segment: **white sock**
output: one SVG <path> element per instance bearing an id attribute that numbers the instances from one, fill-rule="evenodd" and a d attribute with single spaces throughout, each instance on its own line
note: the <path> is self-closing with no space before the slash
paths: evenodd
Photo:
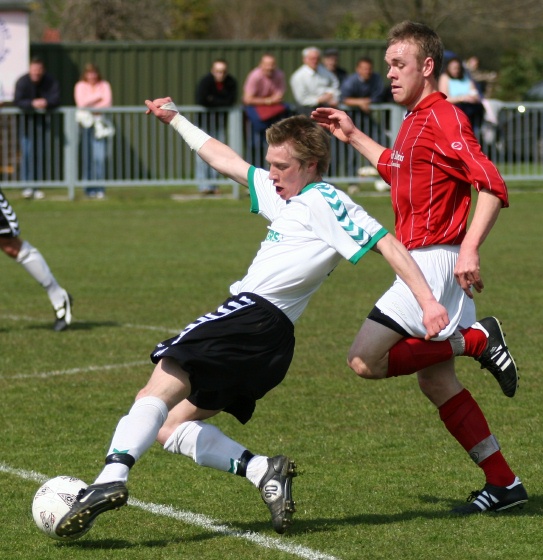
<path id="1" fill-rule="evenodd" d="M 454 356 L 462 356 L 465 351 L 465 341 L 464 337 L 459 330 L 455 330 L 455 332 L 448 339 L 451 345 L 452 350 Z"/>
<path id="2" fill-rule="evenodd" d="M 164 449 L 170 452 L 184 455 L 190 457 L 199 465 L 209 467 L 226 472 L 236 473 L 238 462 L 246 448 L 228 437 L 215 426 L 201 421 L 187 421 L 178 426 L 174 432 L 164 444 Z"/>
<path id="3" fill-rule="evenodd" d="M 16 261 L 22 265 L 25 269 L 46 291 L 52 304 L 55 309 L 59 307 L 64 303 L 65 295 L 65 290 L 61 288 L 51 272 L 47 263 L 41 253 L 27 241 L 23 241 L 21 248 L 17 257 Z"/>
<path id="4" fill-rule="evenodd" d="M 267 471 L 268 467 L 268 457 L 265 456 L 255 455 L 249 462 L 247 466 L 246 475 L 247 479 L 251 481 L 257 488 L 260 482 Z"/>
<path id="5" fill-rule="evenodd" d="M 154 397 L 143 397 L 135 402 L 128 414 L 120 419 L 110 445 L 108 455 L 115 453 L 126 453 L 130 455 L 136 460 L 151 447 L 168 415 L 168 409 L 166 405 L 161 399 Z M 110 482 L 116 480 L 127 481 L 129 468 L 118 463 L 114 463 L 105 466 L 94 483 Z"/>

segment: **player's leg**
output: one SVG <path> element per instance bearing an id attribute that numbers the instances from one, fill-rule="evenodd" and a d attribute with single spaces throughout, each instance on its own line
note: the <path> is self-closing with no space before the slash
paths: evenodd
<path id="1" fill-rule="evenodd" d="M 40 252 L 28 242 L 23 240 L 19 237 L 20 231 L 17 216 L 0 189 L 0 249 L 7 255 L 23 266 L 28 273 L 46 290 L 55 312 L 55 318 L 54 330 L 61 331 L 68 327 L 72 320 L 71 309 L 71 298 L 65 290 L 60 287 Z"/>
<path id="2" fill-rule="evenodd" d="M 430 367 L 418 373 L 419 386 L 427 398 L 437 407 L 442 421 L 447 429 L 465 450 L 476 464 L 485 473 L 486 483 L 482 491 L 477 493 L 476 500 L 467 505 L 455 508 L 454 513 L 463 514 L 479 513 L 492 510 L 498 511 L 520 505 L 528 500 L 527 494 L 521 482 L 511 469 L 501 452 L 497 439 L 491 432 L 484 414 L 471 394 L 459 382 L 454 369 L 454 358 L 446 362 Z"/>
<path id="3" fill-rule="evenodd" d="M 389 366 L 389 352 L 398 342 L 404 338 L 404 335 L 383 324 L 369 318 L 364 321 L 351 346 L 347 359 L 349 367 L 361 377 L 368 379 L 380 379 L 388 376 Z"/>
<path id="4" fill-rule="evenodd" d="M 292 480 L 296 473 L 296 465 L 292 460 L 283 455 L 272 457 L 254 454 L 244 446 L 228 437 L 217 427 L 203 421 L 222 411 L 198 408 L 188 400 L 184 400 L 171 410 L 165 423 L 158 435 L 158 441 L 163 444 L 165 450 L 190 457 L 199 465 L 212 468 L 247 478 L 260 492 L 263 500 L 271 511 L 273 528 L 279 533 L 285 533 L 292 521 L 292 515 L 295 511 L 295 504 L 292 495 Z"/>
<path id="5" fill-rule="evenodd" d="M 128 498 L 128 491 L 125 484 L 128 478 L 129 471 L 142 454 L 151 447 L 168 415 L 168 410 L 190 394 L 190 383 L 188 374 L 171 358 L 164 358 L 156 366 L 147 385 L 139 392 L 136 400 L 128 414 L 120 419 L 114 434 L 106 457 L 105 466 L 93 484 L 89 485 L 78 497 L 70 510 L 59 523 L 56 534 L 66 538 L 88 528 L 97 516 L 106 511 L 126 505 Z"/>
<path id="6" fill-rule="evenodd" d="M 22 241 L 16 260 L 46 291 L 55 312 L 55 318 L 54 331 L 60 331 L 64 330 L 72 323 L 72 298 L 65 289 L 60 286 L 57 281 L 40 251 L 26 241 Z"/>

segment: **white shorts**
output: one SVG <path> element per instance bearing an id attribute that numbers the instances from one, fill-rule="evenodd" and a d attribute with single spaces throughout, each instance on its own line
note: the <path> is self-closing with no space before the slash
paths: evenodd
<path id="1" fill-rule="evenodd" d="M 459 254 L 459 246 L 444 245 L 412 250 L 410 253 L 421 269 L 435 297 L 447 310 L 451 323 L 432 340 L 444 340 L 450 337 L 456 329 L 470 327 L 476 320 L 475 304 L 472 299 L 468 298 L 457 282 L 454 275 L 454 268 Z M 422 310 L 411 291 L 403 281 L 397 277 L 393 285 L 376 303 L 377 308 L 415 337 L 424 337 L 426 332 L 422 322 Z"/>

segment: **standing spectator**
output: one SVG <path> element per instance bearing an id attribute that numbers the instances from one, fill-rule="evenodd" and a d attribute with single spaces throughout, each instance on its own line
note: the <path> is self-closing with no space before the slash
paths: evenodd
<path id="1" fill-rule="evenodd" d="M 50 115 L 47 111 L 57 108 L 60 104 L 60 86 L 58 80 L 46 71 L 44 62 L 38 57 L 33 57 L 30 62 L 29 71 L 18 79 L 15 86 L 14 104 L 26 113 L 20 121 L 20 136 L 22 156 L 21 171 L 21 181 L 37 181 L 45 179 L 45 169 L 44 152 L 46 144 L 50 139 Z M 44 193 L 40 189 L 29 187 L 24 189 L 23 194 L 24 198 L 44 198 Z"/>
<path id="2" fill-rule="evenodd" d="M 454 104 L 464 112 L 468 117 L 476 135 L 481 127 L 484 114 L 484 109 L 481 96 L 474 82 L 465 71 L 461 59 L 457 57 L 453 57 L 448 62 L 443 73 L 439 76 L 438 87 L 439 91 L 446 95 L 449 102 Z"/>
<path id="3" fill-rule="evenodd" d="M 8 256 L 16 260 L 46 291 L 54 310 L 55 316 L 54 331 L 63 331 L 71 324 L 72 318 L 71 308 L 72 304 L 72 298 L 59 284 L 51 272 L 47 263 L 41 253 L 27 241 L 21 239 L 18 221 L 16 214 L 0 189 L 0 249 Z"/>
<path id="4" fill-rule="evenodd" d="M 321 51 L 316 47 L 307 47 L 302 52 L 302 60 L 303 64 L 291 75 L 290 84 L 293 95 L 297 105 L 296 109 L 297 113 L 309 115 L 314 108 L 321 106 L 337 107 L 340 98 L 339 81 L 336 76 L 329 71 L 320 63 L 321 55 Z"/>
<path id="5" fill-rule="evenodd" d="M 349 74 L 345 69 L 339 66 L 339 50 L 335 48 L 329 48 L 323 51 L 322 60 L 323 66 L 330 72 L 335 75 L 338 80 L 340 87 Z"/>
<path id="6" fill-rule="evenodd" d="M 482 98 L 488 98 L 492 96 L 492 91 L 497 78 L 497 72 L 493 71 L 485 71 L 480 68 L 480 62 L 478 57 L 472 54 L 464 63 L 464 67 L 468 74 L 474 82 Z"/>
<path id="7" fill-rule="evenodd" d="M 216 59 L 212 63 L 209 73 L 203 76 L 197 86 L 195 100 L 197 104 L 212 109 L 218 109 L 232 107 L 237 101 L 237 80 L 228 73 L 228 65 L 225 59 Z M 199 124 L 223 143 L 226 139 L 226 117 L 224 111 L 218 111 L 202 116 Z M 206 180 L 218 178 L 218 174 L 215 170 L 207 166 L 200 158 L 196 158 L 196 175 L 199 191 L 203 194 L 217 194 L 218 186 L 210 183 Z"/>
<path id="8" fill-rule="evenodd" d="M 513 397 L 518 387 L 518 372 L 497 319 L 489 316 L 477 322 L 472 290 L 480 293 L 484 287 L 480 272 L 480 247 L 490 232 L 502 208 L 509 206 L 507 188 L 496 166 L 483 154 L 465 114 L 445 99 L 437 87 L 443 59 L 443 44 L 438 35 L 424 24 L 404 21 L 389 31 L 385 58 L 394 100 L 408 110 L 392 149 L 382 146 L 357 129 L 346 113 L 331 109 L 318 109 L 312 116 L 341 141 L 347 142 L 365 156 L 391 186 L 391 198 L 395 214 L 396 235 L 415 259 L 428 280 L 436 297 L 447 309 L 451 323 L 433 340 L 425 340 L 418 306 L 398 280 L 378 301 L 359 331 L 349 354 L 349 365 L 360 376 L 371 380 L 417 373 L 420 390 L 436 407 L 445 427 L 482 471 L 486 480 L 484 487 L 468 496 L 468 503 L 454 508 L 452 512 L 461 516 L 522 506 L 528 499 L 526 490 L 507 462 L 477 402 L 456 376 L 455 357 L 461 355 L 472 356 L 495 377 L 506 396 Z M 472 185 L 479 193 L 468 229 Z"/>
<path id="9" fill-rule="evenodd" d="M 286 82 L 284 72 L 277 68 L 276 58 L 271 54 L 264 54 L 261 58 L 259 65 L 248 74 L 243 87 L 243 100 L 245 112 L 251 124 L 251 131 L 252 145 L 260 155 L 265 145 L 265 130 L 272 124 L 288 114 L 288 105 L 283 100 L 286 89 Z"/>
<path id="10" fill-rule="evenodd" d="M 82 122 L 82 148 L 83 180 L 90 180 L 98 182 L 95 186 L 85 186 L 85 194 L 90 198 L 104 199 L 105 195 L 104 186 L 99 183 L 105 179 L 107 150 L 107 137 L 104 133 L 104 120 L 99 113 L 85 111 L 89 117 L 86 122 Z M 74 95 L 76 106 L 83 110 L 92 109 L 107 108 L 112 106 L 112 93 L 110 83 L 103 79 L 97 66 L 92 63 L 86 63 L 80 80 L 75 84 Z"/>

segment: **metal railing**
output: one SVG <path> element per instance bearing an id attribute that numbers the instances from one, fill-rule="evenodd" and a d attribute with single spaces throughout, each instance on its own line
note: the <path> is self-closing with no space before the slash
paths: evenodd
<path id="1" fill-rule="evenodd" d="M 65 187 L 72 200 L 76 189 L 91 186 L 117 187 L 128 186 L 204 186 L 209 183 L 230 189 L 234 197 L 239 197 L 239 186 L 225 177 L 213 175 L 173 129 L 146 115 L 144 108 L 139 106 L 102 109 L 99 116 L 88 113 L 81 115 L 75 107 L 65 107 L 52 112 L 26 114 L 14 108 L 1 108 L 0 113 L 0 184 L 3 188 L 48 187 Z M 506 180 L 543 180 L 543 103 L 502 103 L 496 106 L 496 122 L 485 121 L 478 134 L 484 151 L 498 166 Z M 179 109 L 190 120 L 212 135 L 224 141 L 249 162 L 264 167 L 265 147 L 254 144 L 249 122 L 240 106 L 224 111 L 208 110 L 199 106 L 184 106 Z M 391 145 L 402 122 L 404 109 L 394 104 L 381 104 L 372 106 L 371 116 L 358 111 L 350 112 L 355 124 L 383 145 Z M 332 138 L 332 161 L 327 179 L 338 184 L 374 181 L 376 177 L 365 177 L 358 172 L 369 164 L 351 147 Z M 94 126 L 90 128 L 83 126 L 88 118 Z M 97 116 L 100 124 L 93 124 Z"/>

